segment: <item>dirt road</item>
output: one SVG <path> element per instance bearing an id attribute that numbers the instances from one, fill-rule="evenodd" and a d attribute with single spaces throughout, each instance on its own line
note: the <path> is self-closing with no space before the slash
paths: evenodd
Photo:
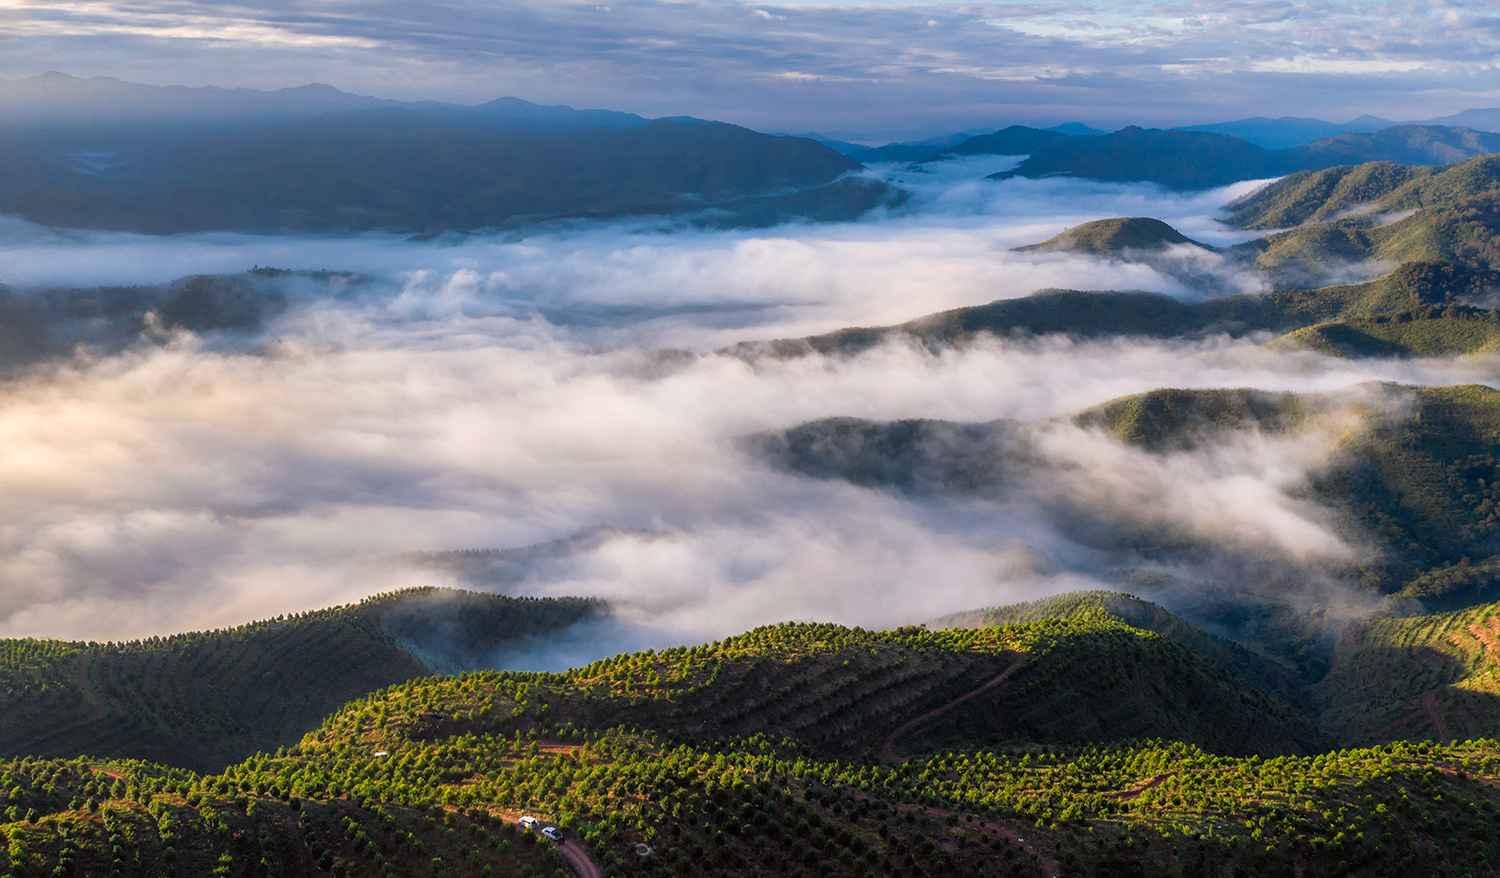
<path id="1" fill-rule="evenodd" d="M 1015 654 L 1009 666 L 996 677 L 974 690 L 939 707 L 905 723 L 890 733 L 882 743 L 880 749 L 881 756 L 890 762 L 901 763 L 907 761 L 895 748 L 895 743 L 900 736 L 925 723 L 940 716 L 955 707 L 1002 684 L 1008 677 L 1025 662 L 1025 654 Z"/>
<path id="2" fill-rule="evenodd" d="M 591 858 L 586 850 L 573 839 L 556 845 L 556 850 L 562 855 L 570 870 L 578 878 L 604 878 L 604 874 L 600 866 Z M 512 822 L 519 820 L 523 813 L 518 811 L 496 810 L 490 813 Z"/>

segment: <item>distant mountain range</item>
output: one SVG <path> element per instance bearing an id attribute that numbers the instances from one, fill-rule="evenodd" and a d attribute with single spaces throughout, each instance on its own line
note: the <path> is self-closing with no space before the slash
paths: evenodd
<path id="1" fill-rule="evenodd" d="M 10 135 L 30 129 L 55 137 L 74 131 L 81 137 L 109 137 L 120 131 L 162 126 L 175 133 L 177 124 L 202 128 L 262 126 L 344 110 L 408 109 L 444 122 L 521 130 L 560 130 L 603 127 L 632 128 L 645 126 L 650 119 L 620 111 L 540 105 L 514 97 L 504 97 L 476 106 L 429 101 L 407 102 L 350 94 L 320 83 L 269 91 L 244 88 L 153 86 L 107 77 L 80 78 L 53 72 L 21 80 L 0 80 L 0 126 Z"/>
<path id="2" fill-rule="evenodd" d="M 0 211 L 44 225 L 160 234 L 201 231 L 340 233 L 379 230 L 422 234 L 510 227 L 557 219 L 692 214 L 700 224 L 760 226 L 798 218 L 820 221 L 853 219 L 880 205 L 897 205 L 906 194 L 861 173 L 864 162 L 930 162 L 975 155 L 1025 156 L 1018 166 L 996 178 L 1066 176 L 1109 181 L 1143 181 L 1185 190 L 1376 161 L 1412 166 L 1446 165 L 1500 150 L 1500 134 L 1456 125 L 1393 125 L 1369 116 L 1341 125 L 1303 118 L 1259 119 L 1167 130 L 1130 127 L 1106 134 L 1076 122 L 1044 130 L 1017 125 L 972 136 L 954 135 L 877 147 L 764 134 L 736 126 L 688 118 L 650 120 L 625 112 L 539 105 L 508 96 L 478 106 L 382 100 L 317 84 L 274 91 L 150 86 L 102 77 L 86 79 L 53 73 L 0 85 Z M 1445 120 L 1500 127 L 1500 110 L 1469 110 Z M 1292 143 L 1320 133 L 1322 138 L 1271 149 L 1266 143 Z"/>

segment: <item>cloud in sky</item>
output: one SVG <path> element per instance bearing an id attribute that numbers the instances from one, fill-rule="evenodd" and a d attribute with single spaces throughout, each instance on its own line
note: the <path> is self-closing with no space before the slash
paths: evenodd
<path id="1" fill-rule="evenodd" d="M 773 129 L 888 132 L 1014 121 L 1183 124 L 1257 115 L 1319 115 L 1341 120 L 1369 111 L 1395 118 L 1420 118 L 1500 102 L 1500 17 L 1482 0 L 1294 2 L 1233 0 L 1049 3 L 746 3 L 729 0 L 628 0 L 612 4 L 517 0 L 441 0 L 417 3 L 370 0 L 210 3 L 199 0 L 48 2 L 14 1 L 0 6 L 0 75 L 19 77 L 57 68 L 80 75 L 106 74 L 147 82 L 278 87 L 317 81 L 387 97 L 482 101 L 508 93 L 539 101 L 619 108 L 651 115 L 692 114 Z"/>

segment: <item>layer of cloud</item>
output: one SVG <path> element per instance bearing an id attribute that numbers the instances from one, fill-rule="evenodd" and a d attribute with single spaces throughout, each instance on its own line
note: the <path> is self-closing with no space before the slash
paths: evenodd
<path id="1" fill-rule="evenodd" d="M 1493 61 L 1500 44 L 1500 19 L 1480 0 L 1404 3 L 1295 4 L 1217 0 L 1154 4 L 1100 0 L 1078 3 L 749 4 L 727 0 L 635 0 L 610 5 L 524 0 L 394 3 L 387 0 L 218 4 L 157 0 L 12 4 L 0 8 L 1 73 L 19 77 L 57 68 L 162 83 L 289 86 L 315 80 L 386 97 L 484 101 L 504 94 L 662 115 L 690 113 L 774 129 L 896 133 L 1003 121 L 1190 124 L 1256 115 L 1324 115 L 1341 121 L 1368 111 L 1394 118 L 1421 118 L 1497 102 L 1500 78 Z"/>
<path id="2" fill-rule="evenodd" d="M 1431 384 L 1500 381 L 1494 357 L 1445 361 L 1348 361 L 1267 351 L 1252 340 L 1164 344 L 1048 340 L 983 344 L 936 355 L 893 344 L 853 358 L 750 362 L 712 352 L 729 341 L 900 319 L 1049 286 L 1170 288 L 1181 283 L 1140 266 L 1057 256 L 1031 258 L 1009 251 L 1083 219 L 1119 213 L 1163 216 L 1197 235 L 1230 192 L 1199 196 L 1054 180 L 989 184 L 937 176 L 909 212 L 855 225 L 730 232 L 665 231 L 640 224 L 559 229 L 520 239 L 464 239 L 448 243 L 94 235 L 59 237 L 14 226 L 0 266 L 19 279 L 83 283 L 158 281 L 185 270 L 232 270 L 292 258 L 372 277 L 357 287 L 290 286 L 291 308 L 254 333 L 178 337 L 37 367 L 0 391 L 0 634 L 116 638 L 227 624 L 345 601 L 404 584 L 461 584 L 439 570 L 370 563 L 398 552 L 523 546 L 611 527 L 608 536 L 516 582 L 525 593 L 609 596 L 643 642 L 705 639 L 792 617 L 884 627 L 944 613 L 1095 585 L 1108 564 L 1051 527 L 1030 501 L 920 500 L 778 472 L 743 449 L 742 436 L 832 416 L 1037 421 L 1159 386 L 1327 390 L 1378 380 Z M 1118 507 L 1157 502 L 1167 519 L 1213 521 L 1199 535 L 1286 552 L 1331 552 L 1315 510 L 1284 499 L 1284 489 L 1322 458 L 1323 446 L 1245 442 L 1208 458 L 1144 460 L 1095 436 L 1057 433 L 1048 454 L 1080 490 L 1107 475 Z"/>
<path id="3" fill-rule="evenodd" d="M 161 283 L 195 273 L 233 273 L 258 265 L 314 270 L 360 271 L 404 286 L 381 318 L 397 322 L 415 318 L 529 318 L 569 327 L 571 338 L 589 343 L 709 349 L 747 339 L 802 336 L 848 326 L 897 323 L 943 309 L 1020 296 L 1042 288 L 1140 289 L 1196 298 L 1197 287 L 1166 267 L 1043 253 L 1015 253 L 1012 248 L 1045 240 L 1072 225 L 1107 216 L 1152 215 L 1209 244 L 1231 244 L 1249 237 L 1215 221 L 1223 204 L 1254 189 L 1254 182 L 1198 193 L 1167 193 L 1153 186 L 1053 179 L 989 181 L 983 175 L 1015 163 L 1013 159 L 983 158 L 932 164 L 920 172 L 901 167 L 877 168 L 914 194 L 908 207 L 855 224 L 794 225 L 759 231 L 701 232 L 653 220 L 571 226 L 513 236 L 458 236 L 432 243 L 383 236 L 309 238 L 215 234 L 161 237 L 51 231 L 12 220 L 0 226 L 0 281 L 22 287 Z M 1193 253 L 1179 261 L 1199 275 L 1216 276 L 1221 291 L 1256 290 L 1265 282 L 1221 256 Z"/>

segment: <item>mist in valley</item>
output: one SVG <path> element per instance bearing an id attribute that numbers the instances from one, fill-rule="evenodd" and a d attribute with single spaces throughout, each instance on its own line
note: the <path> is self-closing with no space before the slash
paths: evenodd
<path id="1" fill-rule="evenodd" d="M 1056 419 L 1120 396 L 1165 387 L 1241 387 L 1346 394 L 1351 406 L 1400 408 L 1399 395 L 1359 386 L 1371 382 L 1431 385 L 1497 382 L 1495 358 L 1348 360 L 1264 348 L 1260 337 L 1172 342 L 1005 338 L 937 352 L 894 341 L 857 355 L 752 360 L 719 352 L 729 344 L 890 323 L 1048 288 L 1149 290 L 1193 300 L 1206 294 L 1186 277 L 1212 275 L 1218 292 L 1264 290 L 1266 279 L 1223 253 L 1181 253 L 1191 272 L 1142 262 L 1012 250 L 1093 218 L 1155 216 L 1205 244 L 1230 245 L 1250 237 L 1215 223 L 1220 208 L 1255 184 L 1196 194 L 1061 179 L 984 181 L 1003 162 L 978 160 L 888 171 L 914 194 L 907 204 L 857 223 L 711 232 L 676 219 L 564 224 L 513 234 L 410 239 L 64 233 L 13 223 L 0 228 L 0 276 L 46 351 L 12 369 L 0 392 L 0 634 L 109 640 L 228 625 L 414 585 L 453 585 L 525 594 L 607 597 L 617 615 L 600 630 L 496 660 L 517 667 L 564 667 L 630 648 L 716 639 L 761 624 L 799 618 L 882 628 L 1070 590 L 1120 587 L 1119 569 L 1152 564 L 1079 538 L 1078 511 L 1219 547 L 1184 560 L 1178 576 L 1206 582 L 1250 558 L 1315 569 L 1345 561 L 1365 544 L 1297 490 L 1341 453 L 1337 437 L 1351 425 L 1336 412 L 1294 435 L 1239 432 L 1198 448 L 1156 455 Z M 831 417 L 1029 423 L 1029 448 L 999 489 L 955 494 L 902 493 L 792 472 L 748 447 L 745 438 Z M 267 266 L 329 275 L 266 275 L 266 309 L 217 329 L 163 321 L 174 278 Z M 133 287 L 134 305 L 112 316 L 66 309 L 60 288 Z M 414 553 L 551 546 L 468 566 Z"/>

